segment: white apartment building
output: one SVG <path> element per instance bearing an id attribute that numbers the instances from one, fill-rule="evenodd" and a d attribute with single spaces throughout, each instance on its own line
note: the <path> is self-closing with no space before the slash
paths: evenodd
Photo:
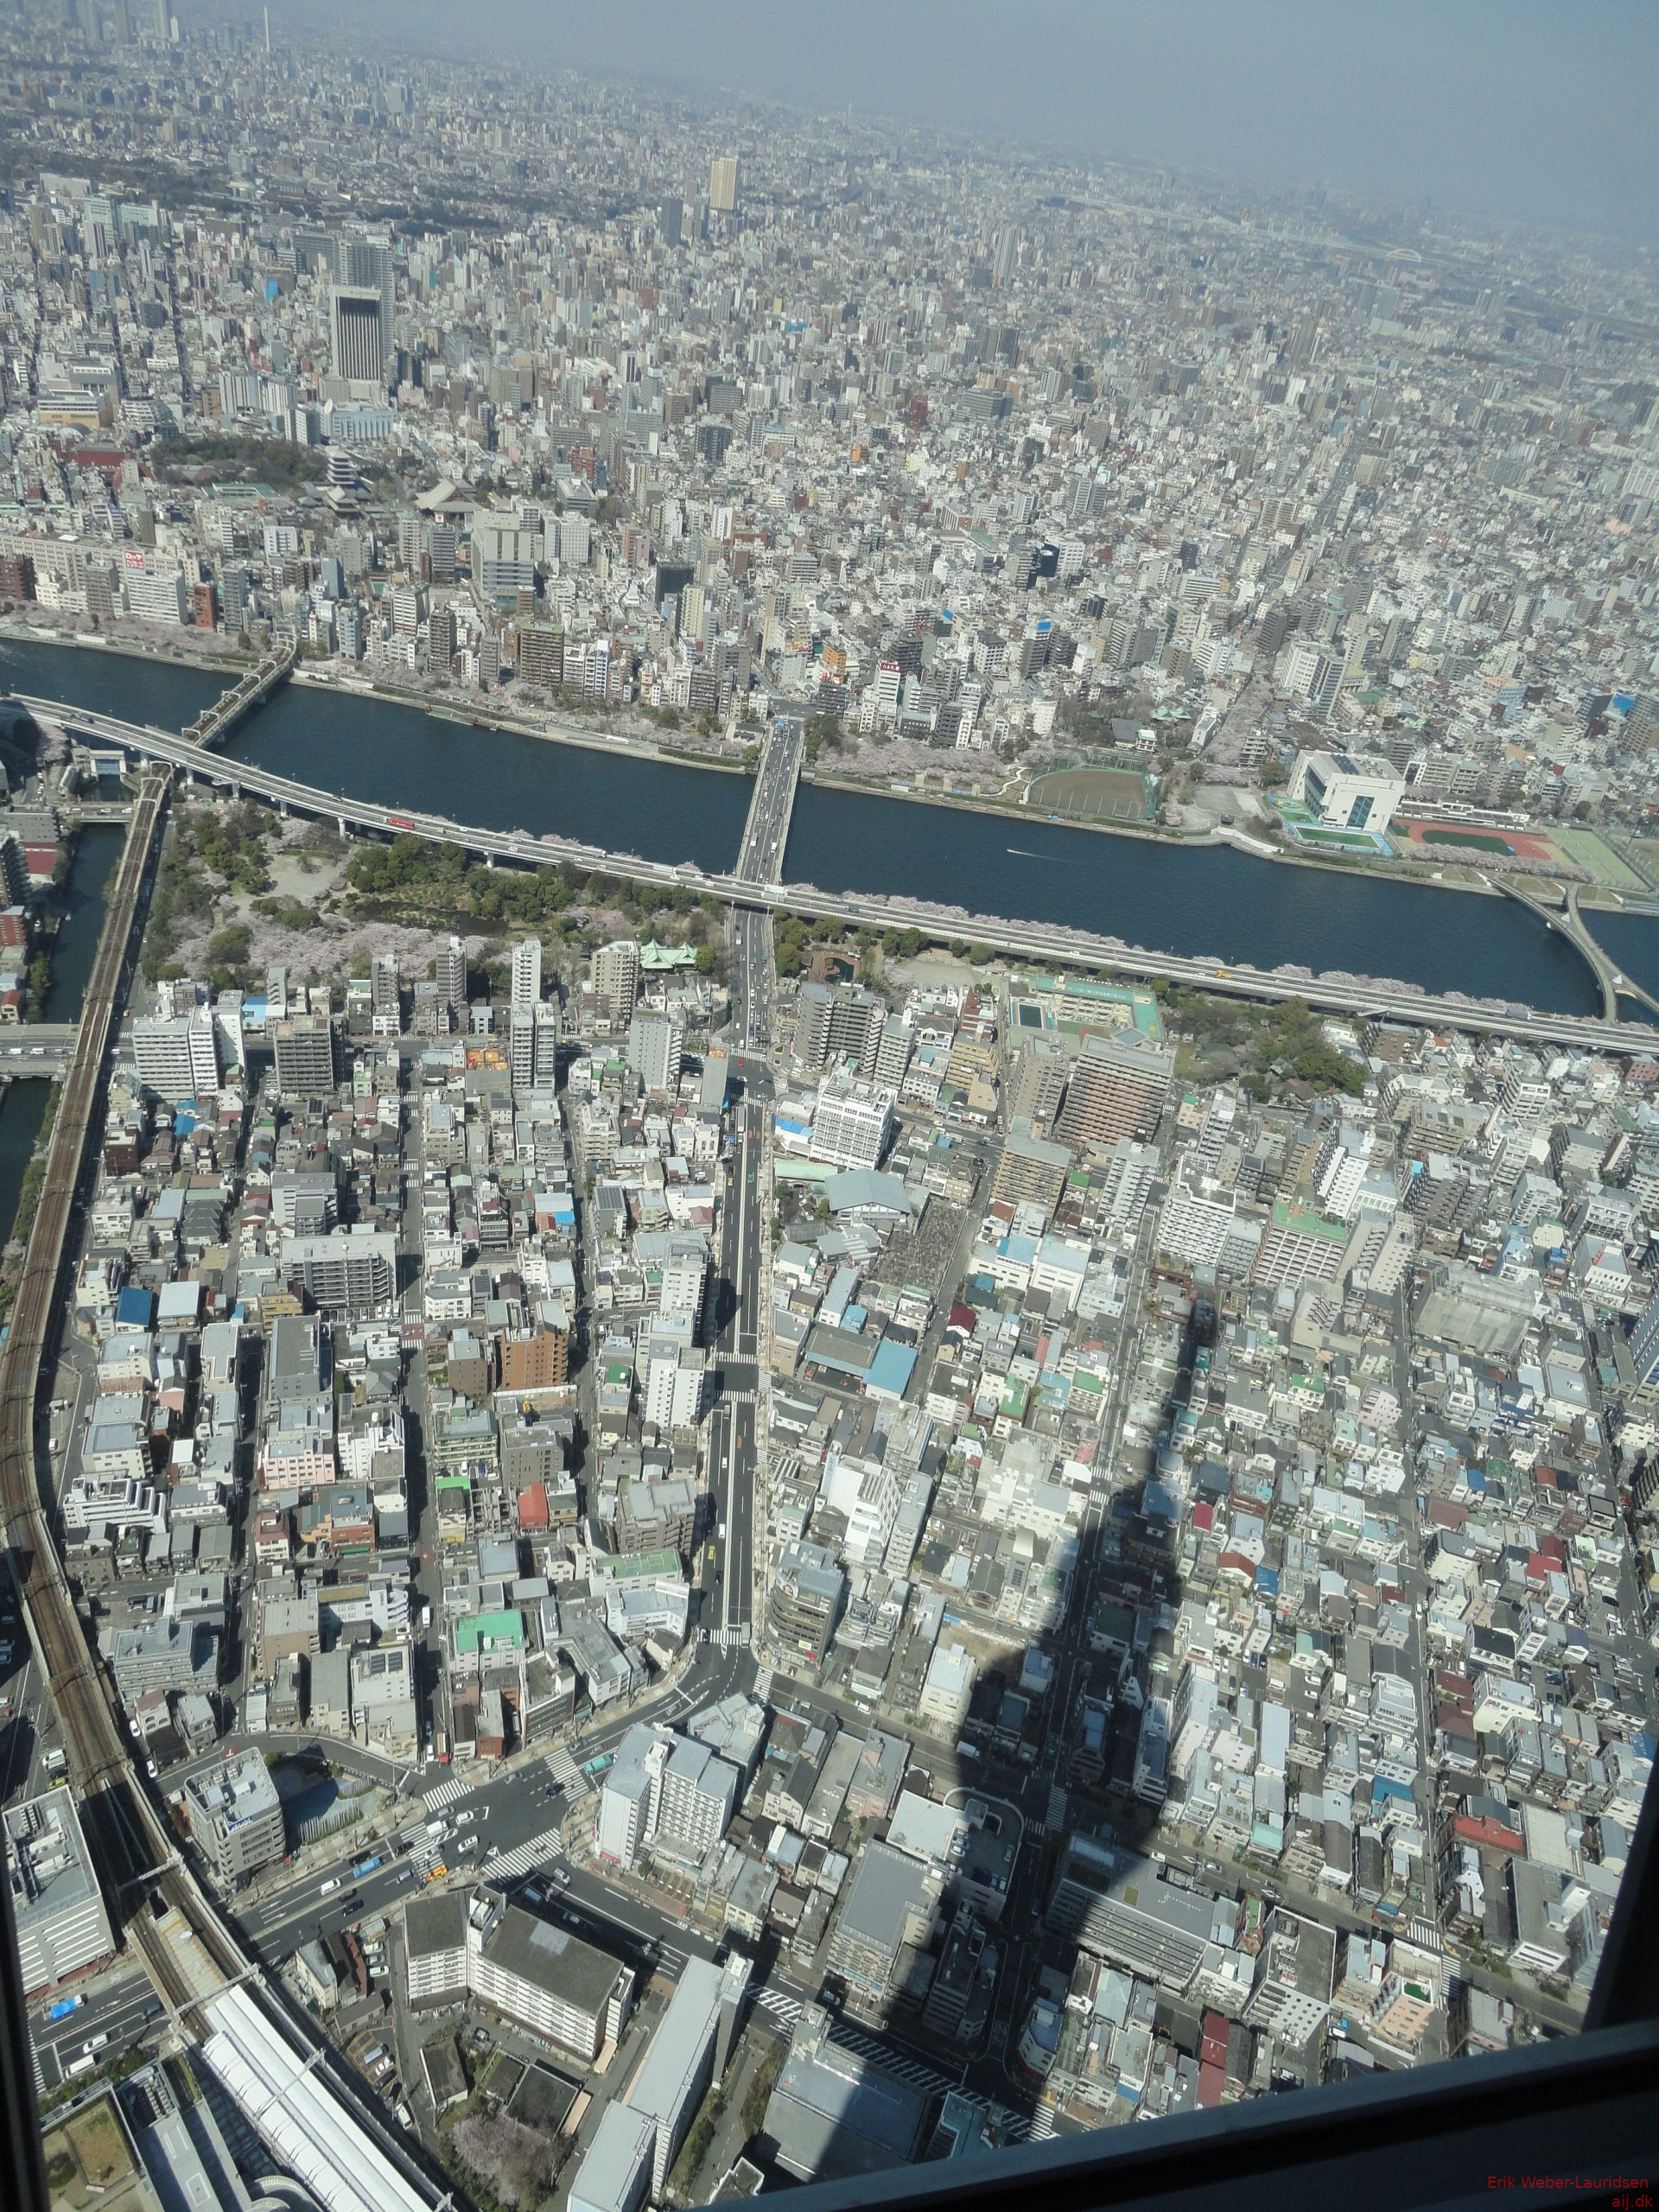
<path id="1" fill-rule="evenodd" d="M 128 610 L 134 619 L 174 626 L 184 626 L 189 613 L 189 596 L 182 570 L 177 568 L 164 571 L 152 572 L 130 569 L 125 572 L 124 583 Z"/>
<path id="2" fill-rule="evenodd" d="M 964 1645 L 938 1645 L 931 1655 L 917 1705 L 918 1718 L 954 1737 L 967 1716 L 976 1675 L 974 1661 Z"/>
<path id="3" fill-rule="evenodd" d="M 61 1789 L 14 1806 L 4 1814 L 6 1856 L 22 1989 L 29 2001 L 110 1958 L 115 1948 L 111 1930 L 71 1793 Z"/>
<path id="4" fill-rule="evenodd" d="M 647 1354 L 644 1376 L 643 1418 L 663 1433 L 694 1426 L 701 1416 L 706 1374 L 705 1354 L 699 1349 L 688 1344 L 653 1338 Z"/>
<path id="5" fill-rule="evenodd" d="M 677 1016 L 635 1011 L 631 1017 L 626 1050 L 627 1063 L 646 1091 L 672 1095 L 678 1084 L 683 1047 L 683 1027 Z"/>
<path id="6" fill-rule="evenodd" d="M 514 946 L 512 965 L 512 1001 L 516 1006 L 533 1006 L 540 1001 L 542 987 L 543 949 L 539 939 L 527 937 Z"/>
<path id="7" fill-rule="evenodd" d="M 843 1077 L 834 1077 L 819 1089 L 814 1110 L 810 1155 L 846 1169 L 872 1169 L 880 1165 L 893 1128 L 894 1094 L 891 1089 Z"/>
<path id="8" fill-rule="evenodd" d="M 139 1081 L 168 1102 L 213 1094 L 218 1090 L 219 1070 L 218 1052 L 219 1035 L 212 1009 L 202 1006 L 181 1015 L 137 1020 L 132 1027 L 135 1064 Z"/>
<path id="9" fill-rule="evenodd" d="M 1313 1185 L 1326 1213 L 1346 1221 L 1355 1211 L 1370 1169 L 1371 1154 L 1370 1132 L 1344 1123 L 1326 1139 L 1316 1162 Z"/>
<path id="10" fill-rule="evenodd" d="M 898 1516 L 902 1494 L 894 1473 L 880 1462 L 849 1454 L 830 1454 L 819 1494 L 829 1509 L 846 1517 L 848 1531 L 841 1549 L 849 1563 L 861 1567 L 880 1567 Z"/>

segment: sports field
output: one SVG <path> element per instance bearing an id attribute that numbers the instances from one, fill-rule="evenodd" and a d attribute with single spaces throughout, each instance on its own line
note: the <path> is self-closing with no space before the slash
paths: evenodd
<path id="1" fill-rule="evenodd" d="M 1553 833 L 1537 830 L 1511 827 L 1503 828 L 1466 821 L 1401 819 L 1397 815 L 1390 824 L 1390 835 L 1403 853 L 1426 858 L 1459 849 L 1470 852 L 1489 854 L 1494 860 L 1511 856 L 1549 870 L 1565 870 L 1569 865 Z"/>
<path id="2" fill-rule="evenodd" d="M 1081 821 L 1119 821 L 1136 823 L 1148 819 L 1150 812 L 1147 781 L 1140 773 L 1129 769 L 1079 768 L 1055 770 L 1033 780 L 1027 793 L 1027 804 L 1036 810 Z"/>
<path id="3" fill-rule="evenodd" d="M 1641 897 L 1649 895 L 1649 886 L 1596 829 L 1582 825 L 1561 826 L 1552 830 L 1551 836 L 1572 861 L 1584 868 L 1599 886 L 1625 894 Z"/>

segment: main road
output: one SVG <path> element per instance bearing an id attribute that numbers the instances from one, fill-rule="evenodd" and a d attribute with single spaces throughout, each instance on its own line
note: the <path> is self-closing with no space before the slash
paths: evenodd
<path id="1" fill-rule="evenodd" d="M 766 1059 L 772 1047 L 773 963 L 770 912 L 734 904 L 728 930 L 730 1050 L 739 1092 L 733 1110 L 729 1172 L 721 1235 L 712 1346 L 721 1389 L 711 1418 L 709 1454 L 715 1526 L 713 1533 L 714 1635 L 723 1644 L 748 1644 L 754 1634 L 756 1502 L 763 1404 L 765 1240 L 768 1232 L 770 1180 L 766 1125 L 771 1085 Z M 780 870 L 804 744 L 800 726 L 786 721 L 767 737 L 743 839 L 738 878 L 746 883 L 774 880 Z"/>
<path id="2" fill-rule="evenodd" d="M 1286 964 L 1268 971 L 1211 957 L 1164 953 L 1078 930 L 995 917 L 899 896 L 824 892 L 813 886 L 707 871 L 517 830 L 495 831 L 335 794 L 199 748 L 168 733 L 21 695 L 18 702 L 139 757 L 161 761 L 219 789 L 365 832 L 389 837 L 406 834 L 454 846 L 487 861 L 528 867 L 572 865 L 650 886 L 683 888 L 757 910 L 785 912 L 879 930 L 913 928 L 930 938 L 966 942 L 1025 961 L 1069 965 L 1172 982 L 1212 994 L 1269 1001 L 1300 999 L 1316 1010 L 1353 1019 L 1395 1019 L 1589 1050 L 1647 1055 L 1659 1044 L 1649 1024 L 1551 1014 L 1514 1002 L 1429 992 L 1403 982 Z M 764 830 L 752 807 L 744 857 L 773 870 L 782 864 L 780 849 L 760 855 Z"/>

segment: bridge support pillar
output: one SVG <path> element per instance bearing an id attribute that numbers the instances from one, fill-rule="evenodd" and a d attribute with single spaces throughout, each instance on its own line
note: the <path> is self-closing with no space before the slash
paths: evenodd
<path id="1" fill-rule="evenodd" d="M 493 853 L 489 853 L 485 855 L 485 863 L 487 869 L 494 870 L 496 863 L 496 857 Z"/>
<path id="2" fill-rule="evenodd" d="M 341 815 L 336 817 L 338 833 L 343 840 L 348 834 L 347 823 L 345 817 Z"/>

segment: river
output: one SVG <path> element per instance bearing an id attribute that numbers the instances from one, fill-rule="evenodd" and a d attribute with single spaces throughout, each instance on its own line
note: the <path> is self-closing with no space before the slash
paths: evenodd
<path id="1" fill-rule="evenodd" d="M 1076 925 L 1162 950 L 1268 967 L 1288 962 L 1526 1002 L 1549 1012 L 1593 1015 L 1600 1003 L 1588 971 L 1567 943 L 1511 900 L 1259 860 L 1230 847 L 1178 847 L 1039 821 L 802 785 L 786 855 L 786 879 L 828 889 L 913 894 L 1012 918 Z M 235 755 L 343 794 L 495 828 L 556 833 L 610 849 L 723 870 L 734 865 L 751 789 L 748 779 L 641 756 L 475 728 L 397 702 L 307 685 L 289 685 L 233 735 Z M 18 689 L 181 727 L 219 687 L 215 673 L 27 641 L 0 640 L 0 677 Z M 1632 976 L 1659 993 L 1659 920 L 1592 912 L 1590 925 Z"/>
<path id="2" fill-rule="evenodd" d="M 94 824 L 83 830 L 78 839 L 69 876 L 57 899 L 61 920 L 53 943 L 52 976 L 42 1019 L 55 1023 L 77 1020 L 95 959 L 102 929 L 106 886 L 124 844 L 124 831 L 114 824 Z M 7 1083 L 0 1100 L 0 1247 L 8 1240 L 15 1219 L 21 1184 L 40 1130 L 51 1084 L 40 1077 Z"/>
<path id="3" fill-rule="evenodd" d="M 9 1240 L 16 1217 L 22 1179 L 31 1157 L 41 1124 L 51 1087 L 46 1081 L 33 1079 L 6 1083 L 0 1096 L 0 1247 Z"/>
<path id="4" fill-rule="evenodd" d="M 243 760 L 343 794 L 417 811 L 434 812 L 485 828 L 556 835 L 654 861 L 691 861 L 709 870 L 728 869 L 735 861 L 749 804 L 752 779 L 653 759 L 638 752 L 560 743 L 452 721 L 394 702 L 308 685 L 289 685 L 235 732 L 226 750 Z"/>
<path id="5" fill-rule="evenodd" d="M 1601 1004 L 1587 968 L 1564 939 L 1511 900 L 1256 859 L 1230 846 L 1185 847 L 963 809 L 947 809 L 804 785 L 798 794 L 787 855 L 786 878 L 832 890 L 910 893 L 991 914 L 1085 928 L 1157 950 L 1270 968 L 1287 962 L 1522 1001 L 1554 1013 L 1597 1014 Z M 1659 924 L 1649 922 L 1650 960 L 1659 970 Z"/>
<path id="6" fill-rule="evenodd" d="M 97 649 L 0 636 L 0 691 L 10 690 L 172 731 L 179 731 L 232 682 L 232 673 Z"/>
<path id="7" fill-rule="evenodd" d="M 53 945 L 51 981 L 41 1017 L 49 1023 L 77 1020 L 92 969 L 102 927 L 106 886 L 124 844 L 124 830 L 115 823 L 93 823 L 83 829 L 77 841 L 69 876 L 56 901 L 61 918 Z"/>

